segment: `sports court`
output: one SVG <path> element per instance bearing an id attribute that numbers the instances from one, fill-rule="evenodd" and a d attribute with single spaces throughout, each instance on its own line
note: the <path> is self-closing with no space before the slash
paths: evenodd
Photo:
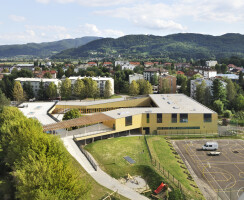
<path id="1" fill-rule="evenodd" d="M 187 161 L 198 178 L 205 182 L 209 187 L 209 191 L 204 191 L 211 195 L 213 199 L 234 200 L 238 200 L 241 195 L 244 191 L 244 140 L 224 140 L 188 140 L 174 141 L 177 151 L 182 158 L 185 163 Z M 206 143 L 211 141 L 218 142 L 219 147 L 218 151 L 222 153 L 218 156 L 208 156 L 209 151 L 203 151 L 199 149 Z M 199 185 L 199 186 L 202 191 L 201 185 Z"/>

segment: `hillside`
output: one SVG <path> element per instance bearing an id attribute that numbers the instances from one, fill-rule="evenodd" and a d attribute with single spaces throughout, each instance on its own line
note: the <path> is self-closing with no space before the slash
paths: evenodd
<path id="1" fill-rule="evenodd" d="M 4 45 L 0 46 L 0 58 L 6 58 L 18 56 L 37 57 L 48 57 L 55 54 L 67 49 L 78 47 L 92 41 L 98 39 L 102 39 L 99 37 L 83 37 L 81 38 L 71 39 L 67 39 L 53 42 L 37 43 L 31 43 L 20 45 Z"/>
<path id="2" fill-rule="evenodd" d="M 143 35 L 129 35 L 121 37 L 117 39 L 107 38 L 96 40 L 77 48 L 65 50 L 51 57 L 56 59 L 73 58 L 86 58 L 93 57 L 91 58 L 115 57 L 119 56 L 130 58 L 142 58 L 157 57 L 164 58 L 169 57 L 173 59 L 181 58 L 192 59 L 215 59 L 232 56 L 232 55 L 244 57 L 244 35 L 238 34 L 227 34 L 220 36 L 215 36 L 198 34 L 188 33 L 183 33 L 165 36 Z"/>

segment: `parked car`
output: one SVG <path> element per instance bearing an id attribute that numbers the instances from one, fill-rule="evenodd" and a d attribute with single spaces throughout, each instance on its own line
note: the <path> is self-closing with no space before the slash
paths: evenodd
<path id="1" fill-rule="evenodd" d="M 218 143 L 216 142 L 207 142 L 202 146 L 202 150 L 217 150 L 218 148 Z"/>

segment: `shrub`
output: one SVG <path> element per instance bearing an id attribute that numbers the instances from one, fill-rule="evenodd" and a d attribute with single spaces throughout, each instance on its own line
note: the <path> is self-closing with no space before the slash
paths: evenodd
<path id="1" fill-rule="evenodd" d="M 223 114 L 225 118 L 230 118 L 232 116 L 232 112 L 229 110 L 225 110 Z"/>

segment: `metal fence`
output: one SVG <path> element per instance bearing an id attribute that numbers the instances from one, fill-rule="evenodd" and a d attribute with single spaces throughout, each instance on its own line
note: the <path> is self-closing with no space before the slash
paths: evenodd
<path id="1" fill-rule="evenodd" d="M 144 138 L 150 158 L 151 158 L 151 163 L 154 167 L 161 175 L 167 179 L 169 183 L 173 184 L 175 187 L 179 189 L 184 198 L 185 199 L 186 199 L 188 191 L 180 182 L 180 181 L 173 176 L 170 172 L 163 167 L 163 165 L 152 156 L 150 148 L 148 144 L 146 136 L 144 136 Z"/>
<path id="2" fill-rule="evenodd" d="M 90 163 L 94 169 L 96 172 L 97 170 L 97 166 L 90 156 L 81 146 L 77 145 L 81 151 L 85 156 Z"/>

